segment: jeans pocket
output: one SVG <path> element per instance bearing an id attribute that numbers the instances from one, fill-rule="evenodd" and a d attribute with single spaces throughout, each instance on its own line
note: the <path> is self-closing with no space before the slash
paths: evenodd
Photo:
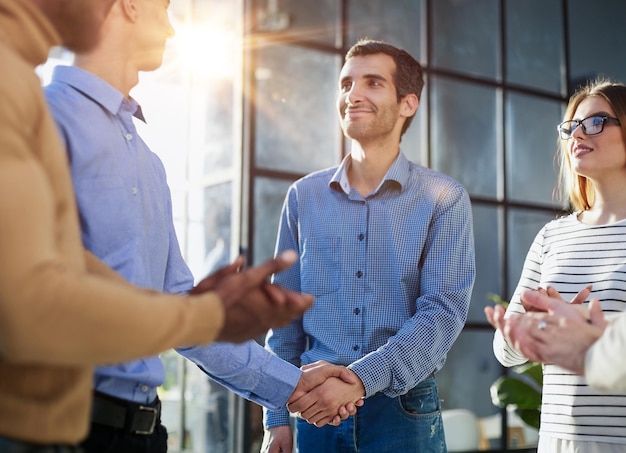
<path id="1" fill-rule="evenodd" d="M 422 418 L 425 417 L 427 418 L 440 416 L 440 404 L 436 385 L 434 379 L 428 379 L 398 398 L 402 410 L 408 415 Z"/>

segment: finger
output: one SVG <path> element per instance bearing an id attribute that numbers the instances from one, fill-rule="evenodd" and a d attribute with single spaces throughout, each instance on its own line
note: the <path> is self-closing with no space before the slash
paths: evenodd
<path id="1" fill-rule="evenodd" d="M 548 286 L 547 289 L 546 294 L 550 297 L 558 298 L 559 299 L 563 300 L 562 296 L 560 294 L 554 287 L 550 286 Z"/>
<path id="2" fill-rule="evenodd" d="M 552 299 L 546 294 L 541 293 L 537 291 L 531 290 L 524 290 L 521 294 L 521 300 L 524 307 L 527 311 L 547 311 L 551 307 L 551 303 Z"/>
<path id="3" fill-rule="evenodd" d="M 297 258 L 296 252 L 292 250 L 288 250 L 278 255 L 274 258 L 269 259 L 257 266 L 249 268 L 244 271 L 246 277 L 243 282 L 244 287 L 247 289 L 258 287 L 272 275 L 282 271 L 294 264 Z"/>
<path id="4" fill-rule="evenodd" d="M 214 289 L 221 280 L 227 276 L 238 272 L 244 262 L 244 256 L 239 256 L 230 264 L 219 269 L 210 275 L 206 277 L 196 286 L 189 293 L 193 294 Z"/>
<path id="5" fill-rule="evenodd" d="M 283 305 L 287 303 L 287 296 L 284 290 L 279 286 L 268 283 L 264 284 L 264 289 L 269 298 L 277 305 Z"/>
<path id="6" fill-rule="evenodd" d="M 592 289 L 592 285 L 590 285 L 580 290 L 577 294 L 571 301 L 572 304 L 581 304 L 586 301 L 590 294 Z"/>
<path id="7" fill-rule="evenodd" d="M 489 323 L 495 328 L 498 328 L 495 324 L 494 317 L 494 308 L 490 306 L 485 306 L 484 311 L 485 315 Z"/>
<path id="8" fill-rule="evenodd" d="M 604 316 L 599 299 L 591 299 L 589 307 L 589 321 L 592 325 L 604 328 L 606 326 L 607 322 L 604 317 Z"/>

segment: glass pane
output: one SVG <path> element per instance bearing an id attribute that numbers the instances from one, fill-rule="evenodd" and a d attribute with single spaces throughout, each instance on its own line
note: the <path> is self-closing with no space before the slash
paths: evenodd
<path id="1" fill-rule="evenodd" d="M 264 178 L 256 178 L 254 186 L 254 221 L 253 225 L 254 231 L 254 264 L 258 264 L 274 255 L 278 228 L 280 221 L 280 214 L 286 194 L 291 182 Z"/>
<path id="2" fill-rule="evenodd" d="M 508 81 L 515 84 L 527 85 L 543 90 L 561 93 L 564 60 L 563 55 L 563 28 L 561 0 L 537 0 L 515 1 L 508 0 L 506 4 L 506 16 L 507 68 L 506 72 Z"/>
<path id="3" fill-rule="evenodd" d="M 451 176 L 464 184 L 471 195 L 488 196 L 495 197 L 497 193 L 497 156 L 498 142 L 497 133 L 499 129 L 496 110 L 497 104 L 496 89 L 467 83 L 454 81 L 440 77 L 433 77 L 432 82 L 432 125 L 431 148 L 433 168 Z"/>
<path id="4" fill-rule="evenodd" d="M 477 271 L 468 318 L 468 322 L 486 323 L 483 308 L 490 303 L 487 296 L 491 293 L 501 295 L 500 271 L 501 267 L 499 247 L 501 238 L 501 233 L 498 226 L 498 211 L 496 207 L 480 205 L 473 203 L 473 220 Z"/>
<path id="5" fill-rule="evenodd" d="M 192 150 L 189 157 L 189 180 L 201 182 L 207 177 L 212 178 L 219 177 L 224 174 L 224 170 L 231 170 L 233 165 L 235 152 L 237 152 L 234 127 L 235 117 L 234 107 L 235 105 L 233 79 L 214 78 L 210 82 L 206 79 L 202 85 L 193 88 L 193 95 L 189 101 L 189 106 L 192 111 L 190 116 L 189 135 L 190 146 Z"/>
<path id="6" fill-rule="evenodd" d="M 544 99 L 526 95 L 510 94 L 506 98 L 506 177 L 507 197 L 511 200 L 523 202 L 533 202 L 550 205 L 554 197 L 554 190 L 558 173 L 558 162 L 555 158 L 557 150 L 557 140 L 556 125 L 560 122 L 562 106 L 561 102 Z"/>
<path id="7" fill-rule="evenodd" d="M 490 396 L 489 387 L 502 374 L 502 369 L 492 352 L 493 332 L 489 330 L 479 331 L 469 331 L 465 330 L 460 335 L 449 352 L 446 364 L 436 376 L 444 413 L 448 410 L 463 409 L 471 411 L 480 423 L 483 417 L 488 417 L 498 413 L 499 409 L 492 404 Z M 479 446 L 489 446 L 492 440 L 485 437 L 473 448 L 467 448 L 468 451 L 477 451 Z M 495 447 L 499 445 L 499 433 L 495 433 L 498 437 L 492 441 Z"/>
<path id="8" fill-rule="evenodd" d="M 305 173 L 337 164 L 340 155 L 341 133 L 338 115 L 335 108 L 335 100 L 340 64 L 340 57 L 313 50 L 290 46 L 277 46 L 259 50 L 257 55 L 256 82 L 256 110 L 255 149 L 257 166 L 277 170 Z"/>
<path id="9" fill-rule="evenodd" d="M 520 277 L 526 255 L 536 235 L 545 224 L 556 217 L 556 214 L 530 210 L 526 209 L 511 209 L 508 214 L 508 277 L 509 283 L 508 294 L 502 296 L 508 299 L 513 293 Z"/>
<path id="10" fill-rule="evenodd" d="M 569 40 L 570 72 L 570 81 L 574 89 L 582 80 L 592 79 L 601 74 L 612 77 L 622 82 L 626 82 L 626 59 L 620 56 L 621 49 L 626 37 L 624 26 L 624 17 L 626 17 L 626 3 L 622 0 L 605 0 L 595 3 L 592 8 L 587 0 L 569 0 L 568 5 Z M 577 30 L 586 30 L 578 34 Z"/>
<path id="11" fill-rule="evenodd" d="M 354 44 L 358 39 L 366 37 L 386 41 L 409 52 L 414 58 L 420 61 L 424 42 L 423 23 L 424 0 L 372 0 L 368 1 L 356 0 L 350 0 L 348 4 L 348 47 Z"/>
<path id="12" fill-rule="evenodd" d="M 280 32 L 287 33 L 293 39 L 319 42 L 333 46 L 339 46 L 339 27 L 341 11 L 341 3 L 334 0 L 303 1 L 299 0 L 267 0 L 257 2 L 257 23 L 254 31 L 265 32 Z"/>
<path id="13" fill-rule="evenodd" d="M 495 79 L 501 77 L 500 70 L 500 26 L 500 9 L 498 0 L 438 0 L 431 2 L 433 15 L 432 44 L 433 51 L 432 60 L 432 66 Z"/>
<path id="14" fill-rule="evenodd" d="M 226 183 L 193 190 L 189 194 L 189 215 L 187 253 L 187 261 L 197 281 L 227 264 L 231 261 L 231 217 L 232 195 L 232 183 Z"/>

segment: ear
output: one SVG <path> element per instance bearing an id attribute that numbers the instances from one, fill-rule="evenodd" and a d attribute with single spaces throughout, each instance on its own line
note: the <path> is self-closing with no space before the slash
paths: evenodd
<path id="1" fill-rule="evenodd" d="M 138 4 L 139 0 L 119 0 L 121 5 L 122 10 L 125 17 L 131 22 L 136 22 L 139 15 L 139 6 Z"/>
<path id="2" fill-rule="evenodd" d="M 406 117 L 409 117 L 414 115 L 419 105 L 419 100 L 416 94 L 407 94 L 401 101 L 401 114 Z"/>

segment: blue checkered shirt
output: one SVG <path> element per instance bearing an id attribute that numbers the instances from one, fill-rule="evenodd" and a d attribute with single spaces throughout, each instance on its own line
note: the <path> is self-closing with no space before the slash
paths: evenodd
<path id="1" fill-rule="evenodd" d="M 380 392 L 391 398 L 407 392 L 429 375 L 443 366 L 448 352 L 465 323 L 475 276 L 474 252 L 471 207 L 468 195 L 463 186 L 451 178 L 409 161 L 401 152 L 376 190 L 365 198 L 349 185 L 347 171 L 352 160 L 348 155 L 339 167 L 317 172 L 302 178 L 290 187 L 285 200 L 278 235 L 277 252 L 291 248 L 299 252 L 299 262 L 274 278 L 277 283 L 315 296 L 314 306 L 301 319 L 268 333 L 266 347 L 282 358 L 298 366 L 321 360 L 348 366 L 362 379 L 368 397 Z M 288 424 L 288 411 L 266 411 L 264 424 L 268 427 Z"/>

